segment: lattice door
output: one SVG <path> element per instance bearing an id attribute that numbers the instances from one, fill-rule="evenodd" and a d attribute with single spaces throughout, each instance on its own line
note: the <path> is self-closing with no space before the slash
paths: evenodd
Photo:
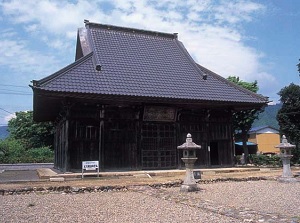
<path id="1" fill-rule="evenodd" d="M 168 124 L 154 123 L 144 123 L 142 127 L 142 167 L 148 169 L 171 168 L 176 168 L 177 164 L 176 159 L 176 132 L 175 125 L 167 123 Z"/>

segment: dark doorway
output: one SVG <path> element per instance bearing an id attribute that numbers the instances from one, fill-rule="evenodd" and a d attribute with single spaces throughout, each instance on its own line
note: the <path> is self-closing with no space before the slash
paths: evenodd
<path id="1" fill-rule="evenodd" d="M 218 146 L 218 142 L 211 142 L 210 145 L 210 161 L 211 165 L 219 165 L 219 155 Z"/>
<path id="2" fill-rule="evenodd" d="M 69 169 L 74 170 L 81 169 L 82 165 L 82 161 L 94 161 L 99 160 L 99 129 L 97 121 L 90 119 L 91 120 L 70 121 L 69 146 L 69 152 L 70 160 Z"/>
<path id="3" fill-rule="evenodd" d="M 111 169 L 115 168 L 122 169 L 132 169 L 136 168 L 136 156 L 137 158 L 136 152 L 137 148 L 136 129 L 136 123 L 132 121 L 120 120 L 109 121 L 105 122 L 104 127 L 105 130 L 104 135 L 105 140 L 104 141 L 104 169 Z"/>

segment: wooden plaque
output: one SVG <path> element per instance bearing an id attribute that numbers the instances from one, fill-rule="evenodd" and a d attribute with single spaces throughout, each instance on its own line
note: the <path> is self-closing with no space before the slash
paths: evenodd
<path id="1" fill-rule="evenodd" d="M 144 121 L 175 121 L 176 119 L 176 109 L 171 107 L 163 106 L 145 106 L 144 111 L 144 115 L 143 117 Z"/>

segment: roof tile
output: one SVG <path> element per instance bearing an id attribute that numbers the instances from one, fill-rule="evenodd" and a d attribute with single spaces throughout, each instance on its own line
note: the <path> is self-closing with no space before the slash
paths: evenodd
<path id="1" fill-rule="evenodd" d="M 87 33 L 90 38 L 90 43 L 93 52 L 83 57 L 67 67 L 37 82 L 36 87 L 47 91 L 89 93 L 104 95 L 108 94 L 150 97 L 156 97 L 186 99 L 193 99 L 201 101 L 224 101 L 258 103 L 266 103 L 266 98 L 244 90 L 236 86 L 225 79 L 205 68 L 195 63 L 181 43 L 177 39 L 174 35 L 168 34 L 155 36 L 152 32 L 133 30 L 131 32 L 126 28 L 108 27 L 90 23 L 87 27 Z M 101 65 L 101 71 L 95 70 L 95 62 Z M 207 74 L 207 80 L 203 79 L 203 74 Z"/>

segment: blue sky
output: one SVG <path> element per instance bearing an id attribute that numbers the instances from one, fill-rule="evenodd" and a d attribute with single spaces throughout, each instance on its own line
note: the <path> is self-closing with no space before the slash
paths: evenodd
<path id="1" fill-rule="evenodd" d="M 8 119 L 17 111 L 32 110 L 32 91 L 28 86 L 32 80 L 37 80 L 49 75 L 69 64 L 74 62 L 77 29 L 84 26 L 83 20 L 87 19 L 93 22 L 172 33 L 178 33 L 179 37 L 196 62 L 226 78 L 230 75 L 238 76 L 245 81 L 252 81 L 257 80 L 260 88 L 259 92 L 277 103 L 279 98 L 277 94 L 281 88 L 292 83 L 299 84 L 300 80 L 296 65 L 300 57 L 300 1 L 296 0 L 167 0 L 64 0 L 2 0 L 0 6 L 0 125 L 6 124 Z"/>

